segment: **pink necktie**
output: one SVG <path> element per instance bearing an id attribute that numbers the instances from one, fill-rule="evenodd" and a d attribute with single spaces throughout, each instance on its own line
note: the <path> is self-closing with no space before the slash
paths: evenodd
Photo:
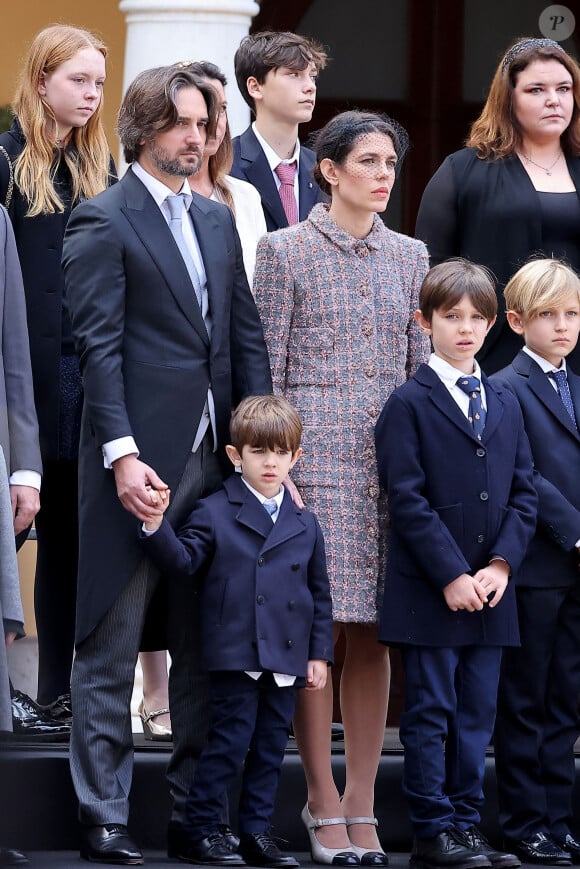
<path id="1" fill-rule="evenodd" d="M 279 190 L 280 197 L 289 225 L 293 225 L 298 223 L 298 211 L 296 199 L 294 192 L 294 181 L 296 170 L 296 162 L 290 163 L 280 163 L 275 167 L 275 172 L 281 183 Z"/>

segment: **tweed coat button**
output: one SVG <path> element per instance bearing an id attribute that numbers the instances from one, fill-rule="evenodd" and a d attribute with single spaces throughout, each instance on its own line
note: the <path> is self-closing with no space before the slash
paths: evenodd
<path id="1" fill-rule="evenodd" d="M 368 378 L 372 378 L 376 377 L 377 372 L 376 365 L 369 363 L 365 368 L 364 372 L 365 374 Z"/>
<path id="2" fill-rule="evenodd" d="M 376 486 L 372 485 L 368 487 L 368 493 L 369 497 L 373 498 L 377 498 L 379 493 L 379 488 Z"/>
<path id="3" fill-rule="evenodd" d="M 481 501 L 487 501 L 489 497 L 488 493 L 486 491 L 482 491 L 479 496 Z"/>
<path id="4" fill-rule="evenodd" d="M 257 604 L 259 605 L 263 605 L 265 601 L 265 599 L 263 595 L 258 595 L 256 599 Z"/>

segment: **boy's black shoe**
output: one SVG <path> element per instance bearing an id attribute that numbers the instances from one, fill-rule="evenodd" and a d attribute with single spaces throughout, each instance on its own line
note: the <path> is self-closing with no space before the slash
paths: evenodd
<path id="1" fill-rule="evenodd" d="M 176 842 L 169 852 L 168 856 L 176 858 L 184 862 L 205 865 L 244 866 L 244 860 L 240 854 L 232 851 L 228 846 L 224 838 L 219 832 L 215 832 L 200 840 L 193 841 L 182 838 Z"/>
<path id="2" fill-rule="evenodd" d="M 515 852 L 521 859 L 525 863 L 530 863 L 547 865 L 566 866 L 571 865 L 572 861 L 570 854 L 553 839 L 550 835 L 543 832 L 538 832 L 529 838 L 511 843 Z"/>
<path id="3" fill-rule="evenodd" d="M 439 867 L 453 867 L 453 869 L 480 869 L 491 866 L 490 860 L 483 854 L 476 853 L 463 842 L 455 828 L 451 827 L 436 836 L 431 838 L 414 838 L 409 864 L 412 869 L 439 869 Z"/>
<path id="4" fill-rule="evenodd" d="M 476 826 L 473 826 L 466 830 L 462 830 L 455 828 L 459 836 L 470 849 L 475 853 L 484 855 L 489 861 L 494 869 L 509 869 L 521 866 L 521 862 L 515 854 L 499 851 L 493 848 Z"/>
<path id="5" fill-rule="evenodd" d="M 251 866 L 260 867 L 282 867 L 286 869 L 300 865 L 293 856 L 282 853 L 268 832 L 259 833 L 241 833 L 239 850 L 246 863 Z"/>
<path id="6" fill-rule="evenodd" d="M 567 833 L 563 838 L 556 836 L 553 837 L 555 842 L 563 849 L 570 854 L 571 859 L 574 864 L 580 864 L 580 842 L 571 833 Z"/>

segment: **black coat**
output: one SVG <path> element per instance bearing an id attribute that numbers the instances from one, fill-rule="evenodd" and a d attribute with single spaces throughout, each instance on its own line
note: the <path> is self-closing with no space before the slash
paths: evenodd
<path id="1" fill-rule="evenodd" d="M 448 156 L 428 184 L 423 194 L 417 219 L 416 236 L 425 242 L 429 251 L 431 265 L 435 265 L 450 257 L 461 256 L 491 269 L 497 279 L 498 317 L 478 356 L 478 360 L 488 375 L 509 364 L 522 345 L 522 340 L 510 328 L 506 320 L 503 288 L 514 273 L 534 255 L 552 256 L 552 251 L 542 251 L 542 214 L 537 193 L 519 158 L 515 156 L 494 161 L 479 159 L 473 149 L 464 149 Z M 580 196 L 580 158 L 567 159 L 568 169 Z M 580 370 L 580 347 L 569 356 L 572 365 Z M 578 271 L 580 263 L 571 262 Z"/>
<path id="2" fill-rule="evenodd" d="M 244 133 L 233 139 L 234 159 L 231 174 L 252 184 L 260 194 L 268 232 L 288 227 L 288 221 L 267 159 L 251 127 L 249 127 Z M 299 221 L 305 220 L 315 204 L 326 199 L 313 177 L 312 171 L 316 160 L 314 152 L 302 145 L 300 151 L 298 180 L 299 190 Z"/>
<path id="3" fill-rule="evenodd" d="M 142 459 L 175 491 L 189 457 L 210 382 L 214 399 L 218 441 L 224 473 L 232 469 L 222 447 L 228 442 L 231 407 L 247 394 L 272 392 L 269 362 L 258 313 L 247 283 L 239 240 L 230 209 L 194 193 L 190 212 L 204 263 L 212 318 L 212 335 L 208 336 L 185 265 L 162 212 L 143 183 L 129 169 L 119 183 L 74 209 L 68 224 L 62 253 L 66 287 L 85 388 L 85 402 L 79 459 L 81 545 L 77 605 L 77 642 L 85 638 L 115 601 L 131 577 L 142 554 L 135 530 L 135 517 L 124 509 L 117 495 L 113 471 L 104 468 L 101 445 L 124 436 L 134 437 Z"/>
<path id="4" fill-rule="evenodd" d="M 28 202 L 14 183 L 9 212 L 13 227 L 21 266 L 26 298 L 28 328 L 35 400 L 43 459 L 56 460 L 59 456 L 59 419 L 61 388 L 60 379 L 60 361 L 63 348 L 63 323 L 65 344 L 70 325 L 64 304 L 64 278 L 61 265 L 63 240 L 71 208 L 72 192 L 70 175 L 63 160 L 57 171 L 56 182 L 65 208 L 63 212 L 27 218 Z M 0 135 L 0 143 L 8 153 L 13 165 L 27 142 L 16 118 L 9 131 Z M 10 170 L 5 155 L 0 153 L 0 203 L 5 204 L 10 178 Z M 75 350 L 69 334 L 70 351 Z M 113 162 L 110 169 L 114 173 Z"/>

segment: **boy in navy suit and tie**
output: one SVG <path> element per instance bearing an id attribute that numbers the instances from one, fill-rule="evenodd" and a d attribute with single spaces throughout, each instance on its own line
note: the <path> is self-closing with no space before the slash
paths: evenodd
<path id="1" fill-rule="evenodd" d="M 532 480 L 532 463 L 519 405 L 510 392 L 488 382 L 474 359 L 495 319 L 497 307 L 494 285 L 486 270 L 463 259 L 444 261 L 430 270 L 422 285 L 416 319 L 423 332 L 431 336 L 434 353 L 410 380 L 393 392 L 375 426 L 379 474 L 387 492 L 391 531 L 383 608 L 379 633 L 380 641 L 400 646 L 405 670 L 405 707 L 399 731 L 405 751 L 403 787 L 408 800 L 414 837 L 410 866 L 422 869 L 446 867 L 519 867 L 518 857 L 495 850 L 478 830 L 486 752 L 493 730 L 502 647 L 519 644 L 514 588 L 509 576 L 517 572 L 534 529 L 537 499 Z"/>
<path id="2" fill-rule="evenodd" d="M 322 46 L 308 37 L 290 32 L 264 31 L 249 35 L 243 39 L 234 57 L 235 75 L 240 92 L 256 119 L 239 137 L 233 139 L 234 158 L 231 174 L 252 184 L 260 194 L 268 231 L 280 229 L 306 219 L 312 207 L 325 198 L 312 175 L 315 158 L 313 151 L 301 145 L 298 136 L 299 124 L 311 121 L 315 104 L 317 75 L 326 66 L 327 56 Z"/>
<path id="3" fill-rule="evenodd" d="M 525 338 L 525 345 L 510 365 L 492 377 L 492 382 L 509 387 L 519 401 L 534 460 L 534 482 L 539 498 L 537 530 L 516 579 L 516 594 L 522 647 L 505 650 L 499 686 L 497 725 L 494 740 L 501 825 L 505 836 L 524 862 L 557 865 L 580 863 L 580 842 L 569 828 L 572 820 L 572 795 L 575 779 L 574 744 L 578 734 L 578 700 L 580 693 L 580 593 L 579 558 L 580 536 L 580 380 L 566 365 L 566 358 L 577 343 L 580 327 L 580 280 L 573 270 L 552 258 L 530 261 L 515 274 L 504 289 L 508 321 L 513 331 Z"/>
<path id="4" fill-rule="evenodd" d="M 141 533 L 147 554 L 168 576 L 198 579 L 201 587 L 201 643 L 204 666 L 210 671 L 211 724 L 208 742 L 199 759 L 187 803 L 188 837 L 176 857 L 203 864 L 290 867 L 299 865 L 293 857 L 281 853 L 269 834 L 280 770 L 289 735 L 297 688 L 323 689 L 333 652 L 331 601 L 322 531 L 313 513 L 296 507 L 282 483 L 301 454 L 300 444 L 302 425 L 296 412 L 283 397 L 268 395 L 245 398 L 232 415 L 227 453 L 239 474 L 232 475 L 218 492 L 200 501 L 177 534 L 163 517 L 145 522 Z M 240 840 L 238 852 L 231 850 L 222 833 L 221 818 L 224 794 L 243 768 L 239 813 Z M 169 499 L 162 492 L 152 492 L 152 499 L 166 507 Z"/>

